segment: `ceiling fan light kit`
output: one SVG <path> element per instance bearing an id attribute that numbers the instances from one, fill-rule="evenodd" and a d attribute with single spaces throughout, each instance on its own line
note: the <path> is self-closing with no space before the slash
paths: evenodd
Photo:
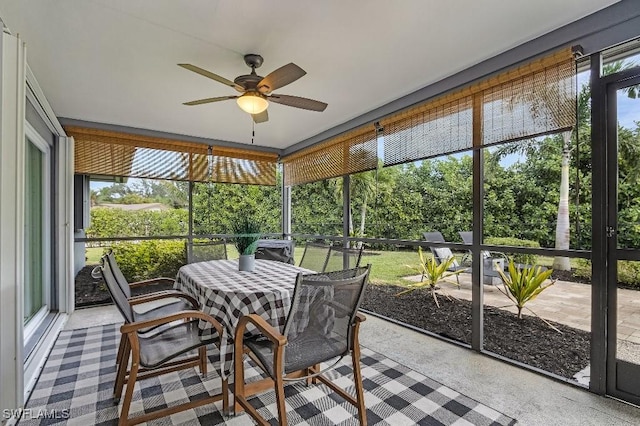
<path id="1" fill-rule="evenodd" d="M 266 110 L 269 104 L 267 100 L 259 94 L 251 93 L 247 93 L 237 98 L 237 103 L 240 108 L 244 111 L 250 114 L 258 114 Z"/>
<path id="2" fill-rule="evenodd" d="M 268 121 L 267 109 L 270 101 L 292 107 L 314 111 L 323 111 L 328 107 L 326 103 L 311 99 L 288 95 L 272 94 L 273 90 L 276 90 L 295 81 L 306 74 L 304 70 L 292 63 L 282 66 L 264 77 L 258 75 L 254 70 L 262 65 L 263 59 L 260 55 L 248 54 L 244 56 L 245 63 L 252 69 L 250 74 L 238 76 L 232 81 L 206 70 L 191 64 L 178 64 L 179 66 L 231 87 L 242 94 L 238 96 L 225 96 L 202 99 L 183 103 L 190 106 L 227 100 L 236 99 L 238 106 L 244 111 L 251 114 L 255 123 L 260 123 Z"/>

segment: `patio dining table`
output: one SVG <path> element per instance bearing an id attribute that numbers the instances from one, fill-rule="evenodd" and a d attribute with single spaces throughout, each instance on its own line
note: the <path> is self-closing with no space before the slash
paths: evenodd
<path id="1" fill-rule="evenodd" d="M 249 314 L 258 314 L 282 333 L 290 307 L 297 274 L 315 272 L 298 266 L 270 260 L 256 259 L 254 272 L 238 271 L 238 259 L 235 260 L 217 260 L 193 263 L 181 267 L 177 274 L 174 288 L 193 296 L 200 304 L 203 311 L 218 320 L 223 325 L 223 334 L 221 338 L 219 371 L 222 377 L 228 377 L 233 369 L 233 337 L 235 328 L 241 316 Z M 213 331 L 209 323 L 202 321 L 201 326 L 206 334 Z"/>

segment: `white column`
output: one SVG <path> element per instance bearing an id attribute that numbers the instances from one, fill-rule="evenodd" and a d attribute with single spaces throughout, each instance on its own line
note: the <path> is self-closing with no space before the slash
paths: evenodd
<path id="1" fill-rule="evenodd" d="M 60 219 L 57 231 L 56 246 L 58 254 L 55 258 L 57 262 L 59 293 L 60 298 L 58 302 L 61 312 L 72 313 L 75 308 L 74 253 L 74 229 L 73 204 L 74 200 L 73 181 L 74 159 L 74 141 L 72 137 L 58 137 L 57 144 L 57 156 L 56 160 L 58 171 L 56 184 L 58 189 L 57 208 Z"/>
<path id="2" fill-rule="evenodd" d="M 24 130 L 26 97 L 25 90 L 25 46 L 19 38 L 0 31 L 0 230 L 0 409 L 13 409 L 20 408 L 24 405 L 23 380 L 23 329 L 24 211 L 25 191 L 24 184 L 25 162 L 25 139 Z"/>

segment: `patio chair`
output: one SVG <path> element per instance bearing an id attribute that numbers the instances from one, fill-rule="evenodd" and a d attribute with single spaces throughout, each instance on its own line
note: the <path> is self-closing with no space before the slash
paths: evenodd
<path id="1" fill-rule="evenodd" d="M 227 260 L 226 239 L 212 240 L 207 241 L 188 241 L 185 243 L 187 255 L 187 263 L 193 263 L 212 260 Z"/>
<path id="2" fill-rule="evenodd" d="M 120 328 L 124 343 L 123 356 L 118 366 L 114 391 L 114 402 L 118 404 L 126 382 L 125 395 L 119 419 L 119 425 L 133 425 L 166 416 L 189 409 L 222 400 L 224 413 L 228 413 L 228 383 L 226 379 L 222 379 L 221 393 L 148 413 L 131 419 L 128 418 L 136 381 L 163 374 L 198 366 L 202 375 L 207 374 L 207 346 L 212 345 L 219 341 L 223 332 L 221 324 L 212 317 L 198 310 L 187 310 L 143 321 L 135 321 L 132 307 L 139 301 L 125 298 L 118 285 L 114 274 L 105 255 L 100 266 L 96 268 L 102 276 L 113 301 L 125 320 L 125 324 Z M 198 325 L 199 321 L 208 321 L 216 332 L 205 336 Z M 197 349 L 197 355 L 182 357 Z M 163 298 L 165 294 L 155 294 L 154 298 Z M 143 333 L 141 331 L 155 329 L 154 333 Z M 127 369 L 131 358 L 131 369 Z"/>
<path id="3" fill-rule="evenodd" d="M 235 403 L 240 406 L 259 424 L 269 425 L 247 399 L 249 395 L 266 390 L 267 386 L 275 388 L 279 425 L 287 425 L 284 386 L 286 381 L 307 380 L 307 384 L 321 382 L 357 408 L 361 425 L 366 425 L 366 412 L 360 362 L 360 351 L 358 337 L 359 326 L 366 318 L 357 312 L 371 270 L 369 266 L 360 268 L 309 275 L 298 274 L 289 313 L 286 320 L 282 335 L 263 318 L 256 314 L 242 316 L 235 331 L 234 348 L 234 387 Z M 351 354 L 356 397 L 352 396 L 327 378 L 323 373 L 337 365 L 342 358 Z M 245 349 L 258 365 L 269 377 L 257 383 L 245 383 L 243 356 Z M 254 337 L 244 337 L 248 325 L 254 325 L 261 334 Z M 320 363 L 337 360 L 321 370 Z M 328 407 L 317 407 L 321 410 Z"/>
<path id="4" fill-rule="evenodd" d="M 467 270 L 469 269 L 468 265 L 461 265 L 455 257 L 450 248 L 446 247 L 442 247 L 428 246 L 431 252 L 438 265 L 447 259 L 454 258 L 451 264 L 447 270 L 453 272 L 461 270 Z M 428 242 L 446 243 L 445 239 L 439 231 L 435 231 L 431 232 L 423 232 L 423 239 Z M 458 287 L 460 285 L 459 278 L 459 274 L 455 275 Z M 424 273 L 421 280 L 421 282 L 424 278 Z"/>
<path id="5" fill-rule="evenodd" d="M 327 272 L 359 267 L 363 249 L 363 245 L 359 248 L 347 248 L 335 246 L 332 245 L 329 252 L 323 272 Z M 348 264 L 346 269 L 343 262 L 346 253 Z"/>
<path id="6" fill-rule="evenodd" d="M 290 264 L 294 264 L 294 240 L 259 239 L 258 242 L 255 254 L 255 258 L 258 259 L 272 260 Z"/>
<path id="7" fill-rule="evenodd" d="M 330 252 L 331 246 L 327 244 L 314 242 L 307 242 L 299 266 L 317 272 L 323 272 Z"/>
<path id="8" fill-rule="evenodd" d="M 182 292 L 175 290 L 166 290 L 149 293 L 137 296 L 132 296 L 131 288 L 146 286 L 159 282 L 169 282 L 174 283 L 173 279 L 162 277 L 129 284 L 118 265 L 112 250 L 103 256 L 102 261 L 107 263 L 116 281 L 117 287 L 125 298 L 139 309 L 131 309 L 132 321 L 139 322 L 151 320 L 186 310 L 199 310 L 200 306 L 197 300 L 191 296 Z M 119 364 L 123 355 L 125 340 L 122 335 L 115 363 Z M 155 326 L 148 329 L 141 329 L 139 333 L 144 334 L 154 331 L 158 326 Z M 99 271 L 91 274 L 96 278 L 100 278 Z"/>
<path id="9" fill-rule="evenodd" d="M 504 253 L 495 251 L 483 250 L 481 252 L 483 259 L 490 258 L 496 258 L 503 259 L 506 267 L 509 262 L 509 257 Z M 459 234 L 464 244 L 470 245 L 473 244 L 473 233 L 469 231 L 458 231 Z M 469 257 L 471 254 L 471 250 L 469 250 Z"/>

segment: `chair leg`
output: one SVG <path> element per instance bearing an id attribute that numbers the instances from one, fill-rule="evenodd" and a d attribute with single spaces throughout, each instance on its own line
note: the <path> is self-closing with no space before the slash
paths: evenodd
<path id="1" fill-rule="evenodd" d="M 364 392 L 362 380 L 362 376 L 360 368 L 360 359 L 359 349 L 357 356 L 355 349 L 352 355 L 352 361 L 356 394 L 357 407 L 361 426 L 367 426 L 366 408 L 364 398 Z"/>
<path id="2" fill-rule="evenodd" d="M 234 352 L 234 380 L 233 384 L 234 390 L 233 389 L 234 399 L 233 410 L 233 414 L 236 415 L 236 408 L 238 404 L 235 399 L 243 399 L 245 396 L 244 387 L 245 383 L 244 370 L 244 354 L 241 347 L 240 349 L 236 344 Z"/>
<path id="3" fill-rule="evenodd" d="M 116 365 L 119 365 L 121 361 L 122 355 L 123 357 L 124 345 L 126 339 L 125 336 L 121 334 L 121 338 L 119 343 L 118 352 L 116 358 Z"/>
<path id="4" fill-rule="evenodd" d="M 206 378 L 207 374 L 207 350 L 205 346 L 201 346 L 198 350 L 200 361 L 199 366 L 201 374 L 203 378 Z"/>
<path id="5" fill-rule="evenodd" d="M 120 413 L 118 425 L 121 426 L 127 425 L 129 423 L 128 418 L 130 406 L 132 400 L 138 369 L 138 363 L 134 361 L 129 375 L 129 379 L 127 382 L 126 390 L 121 413 Z"/>
<path id="6" fill-rule="evenodd" d="M 308 368 L 306 373 L 307 375 L 311 375 L 316 373 L 321 370 L 320 369 L 320 364 L 315 364 L 315 365 L 309 368 Z M 309 377 L 305 380 L 308 387 L 312 384 L 316 384 L 319 382 L 318 381 L 317 377 Z"/>
<path id="7" fill-rule="evenodd" d="M 222 388 L 223 408 L 223 413 L 225 416 L 229 414 L 229 398 L 228 383 L 228 379 L 222 379 L 221 384 L 222 384 Z"/>
<path id="8" fill-rule="evenodd" d="M 127 337 L 123 336 L 124 343 L 123 344 L 123 353 L 118 368 L 116 379 L 114 386 L 114 401 L 118 403 L 122 394 L 122 392 L 126 377 L 130 355 L 131 348 Z"/>
<path id="9" fill-rule="evenodd" d="M 278 375 L 275 380 L 276 401 L 277 403 L 279 422 L 278 424 L 285 426 L 287 425 L 287 417 L 285 403 L 284 386 L 284 382 L 282 376 Z"/>

